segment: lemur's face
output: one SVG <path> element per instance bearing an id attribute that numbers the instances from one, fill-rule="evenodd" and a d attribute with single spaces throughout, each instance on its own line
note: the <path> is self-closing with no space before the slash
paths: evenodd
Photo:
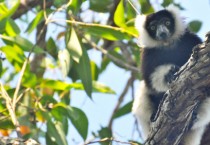
<path id="1" fill-rule="evenodd" d="M 149 15 L 148 15 L 146 19 L 145 27 L 151 37 L 156 40 L 161 41 L 167 41 L 173 34 L 175 30 L 175 22 L 173 16 L 167 10 L 163 10 Z"/>

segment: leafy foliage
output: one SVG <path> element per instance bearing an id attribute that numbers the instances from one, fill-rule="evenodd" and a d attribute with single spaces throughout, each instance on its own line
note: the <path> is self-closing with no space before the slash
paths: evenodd
<path id="1" fill-rule="evenodd" d="M 197 33 L 200 29 L 202 25 L 202 22 L 197 20 L 193 21 L 192 20 L 189 24 L 189 29 L 193 32 Z"/>
<path id="2" fill-rule="evenodd" d="M 14 113 L 22 128 L 26 128 L 21 132 L 24 138 L 34 138 L 38 141 L 41 137 L 45 138 L 46 144 L 57 145 L 67 145 L 68 141 L 67 136 L 69 132 L 69 128 L 73 126 L 85 143 L 90 136 L 89 119 L 82 108 L 71 105 L 72 97 L 71 99 L 72 92 L 79 90 L 86 93 L 90 100 L 94 102 L 92 96 L 93 93 L 109 94 L 116 95 L 114 90 L 99 80 L 100 76 L 104 73 L 110 63 L 113 62 L 115 66 L 132 72 L 131 78 L 140 78 L 132 67 L 138 69 L 140 60 L 140 51 L 136 43 L 136 39 L 138 34 L 134 27 L 134 21 L 136 13 L 128 2 L 124 0 L 117 0 L 113 2 L 112 0 L 79 0 L 65 1 L 67 0 L 55 1 L 39 1 L 35 5 L 33 0 L 28 2 L 26 7 L 18 0 L 13 1 L 0 1 L 0 34 L 1 44 L 0 49 L 5 59 L 0 60 L 0 64 L 1 86 L 1 90 L 5 89 L 8 96 L 3 93 L 0 94 L 0 110 L 1 114 L 0 119 L 0 131 L 2 135 L 8 135 L 17 131 L 16 126 L 11 118 L 5 97 L 10 100 L 14 103 Z M 115 120 L 130 113 L 132 105 L 132 97 L 131 99 L 122 106 L 121 102 L 113 113 L 112 119 Z M 109 126 L 101 127 L 100 130 L 92 132 L 93 137 L 101 139 L 113 137 L 111 122 Z M 142 0 L 138 0 L 137 7 L 141 7 L 141 12 L 147 14 L 155 11 L 150 1 Z M 90 59 L 89 52 L 94 49 L 101 52 L 101 62 L 97 62 Z M 201 26 L 201 22 L 194 21 L 189 24 L 191 29 L 197 32 Z M 166 6 L 173 2 L 173 0 L 164 0 L 162 5 Z M 131 83 L 127 82 L 131 89 L 134 79 L 133 79 Z M 109 18 L 99 18 L 108 15 Z M 21 8 L 25 10 L 22 14 Z M 102 144 L 109 144 L 107 141 Z M 84 17 L 85 13 L 89 17 Z M 25 61 L 27 64 L 24 69 Z M 20 74 L 23 69 L 23 75 Z M 21 83 L 18 85 L 18 79 Z M 40 127 L 40 124 L 46 128 Z"/>

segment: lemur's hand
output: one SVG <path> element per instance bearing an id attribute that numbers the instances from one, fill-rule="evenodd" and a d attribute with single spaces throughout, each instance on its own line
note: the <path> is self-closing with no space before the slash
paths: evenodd
<path id="1" fill-rule="evenodd" d="M 175 81 L 176 76 L 174 74 L 178 71 L 180 67 L 179 67 L 175 65 L 171 66 L 171 68 L 168 73 L 169 74 L 165 75 L 165 80 L 169 85 L 174 79 Z"/>

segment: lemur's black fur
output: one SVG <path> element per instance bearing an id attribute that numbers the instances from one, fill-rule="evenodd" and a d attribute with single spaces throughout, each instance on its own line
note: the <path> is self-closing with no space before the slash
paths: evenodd
<path id="1" fill-rule="evenodd" d="M 154 90 L 151 84 L 151 74 L 154 73 L 156 67 L 166 64 L 173 64 L 174 66 L 175 71 L 169 72 L 170 73 L 175 73 L 176 69 L 180 67 L 186 63 L 192 53 L 192 49 L 193 47 L 201 42 L 200 38 L 196 35 L 186 30 L 182 36 L 177 40 L 173 40 L 175 41 L 171 44 L 166 46 L 160 46 L 148 48 L 144 48 L 142 52 L 141 61 L 142 78 L 147 86 L 147 87 L 151 89 L 151 92 L 150 97 L 155 106 L 156 110 L 162 97 L 164 93 L 165 92 L 158 92 Z M 172 75 L 174 74 L 170 74 L 168 75 Z M 167 84 L 167 79 L 166 82 Z"/>

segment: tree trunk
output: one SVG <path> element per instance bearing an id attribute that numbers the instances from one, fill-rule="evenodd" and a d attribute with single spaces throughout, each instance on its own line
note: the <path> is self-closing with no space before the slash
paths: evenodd
<path id="1" fill-rule="evenodd" d="M 176 73 L 176 79 L 171 83 L 170 88 L 166 93 L 163 98 L 163 100 L 160 105 L 154 121 L 152 124 L 152 130 L 148 139 L 145 144 L 148 145 L 178 145 L 187 131 L 191 128 L 194 119 L 194 114 L 196 114 L 197 109 L 201 103 L 204 99 L 210 96 L 210 32 L 206 36 L 206 40 L 203 44 L 199 45 L 194 48 L 193 53 L 191 57 L 185 65 L 181 68 L 179 72 Z M 201 145 L 210 145 L 210 125 L 206 131 L 203 137 Z"/>

